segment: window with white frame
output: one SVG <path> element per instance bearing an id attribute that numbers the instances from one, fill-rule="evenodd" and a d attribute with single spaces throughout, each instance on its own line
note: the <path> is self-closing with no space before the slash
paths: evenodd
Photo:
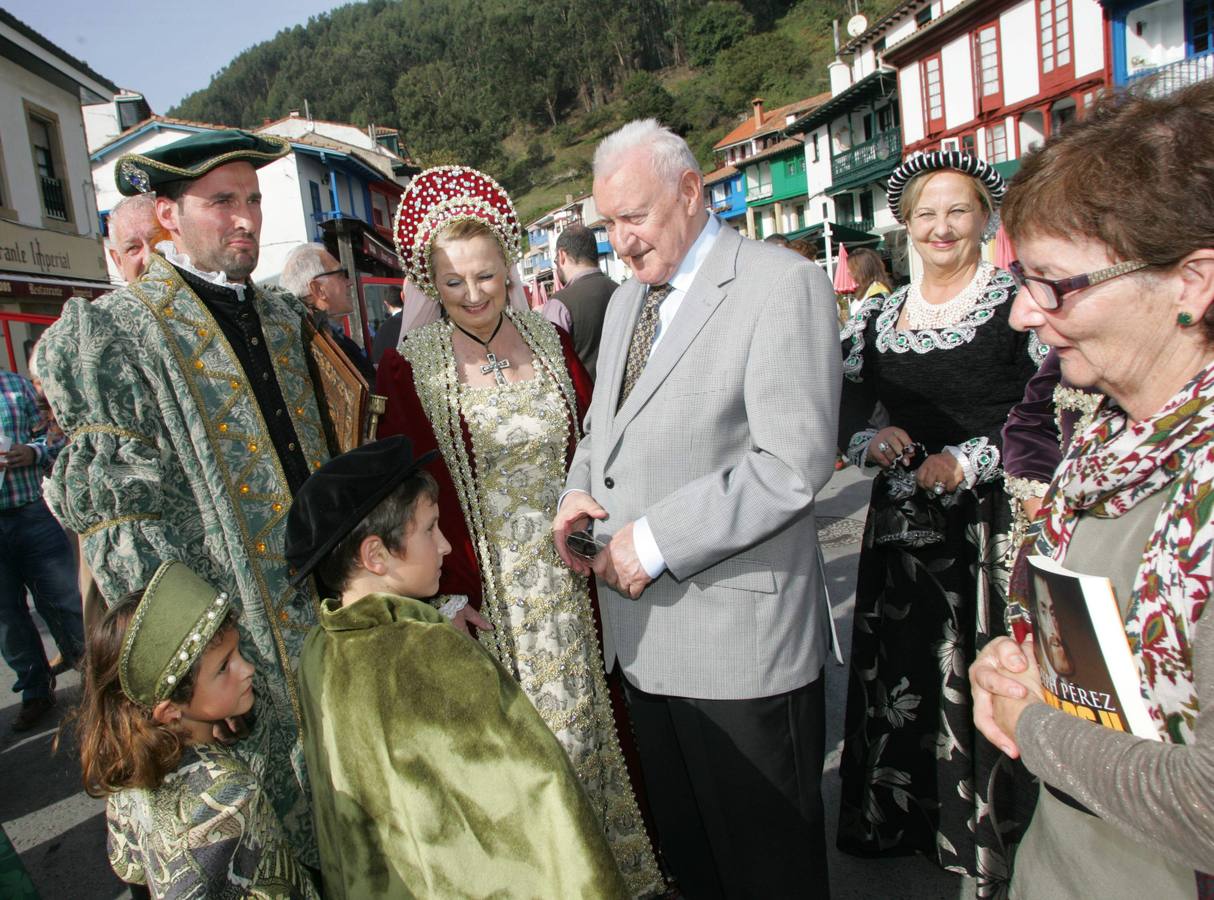
<path id="1" fill-rule="evenodd" d="M 977 51 L 979 90 L 980 97 L 985 99 L 999 96 L 1001 92 L 998 40 L 998 26 L 994 22 L 981 28 L 976 32 L 975 39 Z"/>
<path id="2" fill-rule="evenodd" d="M 993 163 L 1008 161 L 1010 157 L 1006 127 L 1003 122 L 986 127 L 986 161 Z"/>
<path id="3" fill-rule="evenodd" d="M 1069 0 L 1038 0 L 1042 70 L 1043 74 L 1048 75 L 1071 64 L 1071 36 L 1069 8 Z"/>
<path id="4" fill-rule="evenodd" d="M 944 106 L 942 82 L 941 58 L 938 54 L 923 61 L 923 80 L 925 92 L 925 106 L 930 130 L 937 130 L 943 125 L 944 115 Z"/>
<path id="5" fill-rule="evenodd" d="M 746 171 L 748 196 L 769 196 L 772 191 L 772 184 L 770 164 L 767 160 L 755 165 L 747 167 Z"/>

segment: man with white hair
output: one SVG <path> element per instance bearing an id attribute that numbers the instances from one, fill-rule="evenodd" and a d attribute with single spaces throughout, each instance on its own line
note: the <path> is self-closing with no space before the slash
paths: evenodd
<path id="1" fill-rule="evenodd" d="M 820 780 L 824 754 L 823 666 L 830 644 L 829 615 L 816 549 L 815 498 L 833 473 L 841 370 L 833 289 L 819 266 L 770 245 L 748 241 L 704 209 L 700 168 L 684 141 L 652 120 L 630 122 L 599 145 L 594 162 L 594 196 L 615 250 L 635 274 L 613 296 L 603 327 L 594 397 L 553 526 L 558 551 L 575 570 L 598 577 L 606 664 L 620 663 L 661 848 L 686 897 L 828 897 Z M 566 541 L 571 533 L 592 526 L 595 540 Z"/>
<path id="2" fill-rule="evenodd" d="M 146 269 L 151 255 L 158 243 L 170 238 L 156 217 L 155 195 L 148 193 L 125 198 L 113 207 L 107 220 L 108 234 L 106 241 L 107 252 L 120 273 L 124 282 L 131 283 L 140 277 Z"/>
<path id="3" fill-rule="evenodd" d="M 312 311 L 313 324 L 318 328 L 329 328 L 339 346 L 372 387 L 375 383 L 375 369 L 360 346 L 347 335 L 333 320 L 345 317 L 353 311 L 350 282 L 345 269 L 321 243 L 307 243 L 295 247 L 287 256 L 280 277 L 282 287 L 294 294 Z"/>

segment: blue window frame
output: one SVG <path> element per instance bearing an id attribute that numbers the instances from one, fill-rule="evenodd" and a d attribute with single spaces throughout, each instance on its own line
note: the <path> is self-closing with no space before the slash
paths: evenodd
<path id="1" fill-rule="evenodd" d="M 1212 48 L 1212 31 L 1214 31 L 1214 0 L 1186 0 L 1185 9 L 1186 55 L 1191 56 L 1209 52 Z"/>

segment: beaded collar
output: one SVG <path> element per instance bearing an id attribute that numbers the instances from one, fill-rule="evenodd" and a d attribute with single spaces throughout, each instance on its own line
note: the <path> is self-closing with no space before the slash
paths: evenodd
<path id="1" fill-rule="evenodd" d="M 903 287 L 884 300 L 877 321 L 876 346 L 879 352 L 905 353 L 911 351 L 923 353 L 939 349 L 951 349 L 968 343 L 973 340 L 978 327 L 994 317 L 996 308 L 1008 301 L 1015 294 L 1015 282 L 1009 273 L 991 266 L 989 278 L 967 313 L 959 321 L 943 327 L 920 330 L 899 330 L 896 326 L 910 287 Z"/>
<path id="2" fill-rule="evenodd" d="M 906 305 L 908 328 L 915 331 L 941 328 L 951 326 L 962 320 L 978 301 L 993 275 L 994 266 L 987 262 L 980 262 L 971 280 L 959 293 L 946 302 L 937 304 L 927 301 L 922 294 L 922 278 L 915 279 L 908 287 Z"/>

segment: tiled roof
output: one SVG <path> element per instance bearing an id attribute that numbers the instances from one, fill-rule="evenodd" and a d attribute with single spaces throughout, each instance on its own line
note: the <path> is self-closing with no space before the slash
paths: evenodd
<path id="1" fill-rule="evenodd" d="M 712 184 L 730 177 L 738 172 L 738 169 L 730 165 L 726 165 L 704 175 L 703 180 L 705 184 Z"/>
<path id="2" fill-rule="evenodd" d="M 830 91 L 770 110 L 764 110 L 760 127 L 756 128 L 753 113 L 714 145 L 714 149 L 720 149 L 753 137 L 783 129 L 787 116 L 793 115 L 798 117 L 830 99 Z"/>
<path id="3" fill-rule="evenodd" d="M 776 156 L 792 148 L 803 148 L 804 145 L 802 141 L 790 138 L 779 141 L 760 152 L 742 161 L 740 165 L 744 166 Z"/>

